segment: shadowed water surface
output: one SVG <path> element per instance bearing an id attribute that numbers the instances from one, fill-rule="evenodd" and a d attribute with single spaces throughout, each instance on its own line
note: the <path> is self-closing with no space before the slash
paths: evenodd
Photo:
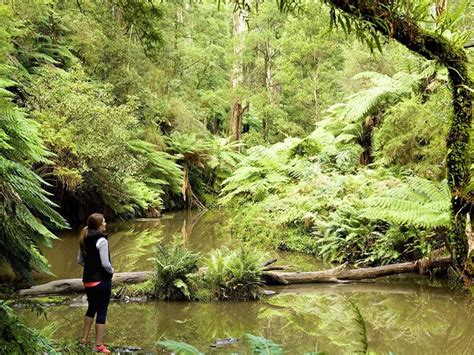
<path id="1" fill-rule="evenodd" d="M 343 285 L 312 285 L 276 287 L 277 295 L 259 302 L 176 302 L 112 303 L 109 310 L 106 342 L 116 346 L 136 345 L 146 351 L 159 352 L 155 345 L 158 340 L 169 339 L 184 341 L 207 353 L 229 354 L 233 353 L 246 354 L 251 352 L 242 337 L 248 333 L 265 337 L 281 344 L 287 354 L 299 354 L 323 351 L 331 354 L 354 353 L 367 349 L 378 353 L 421 354 L 474 354 L 474 310 L 470 299 L 458 292 L 450 290 L 440 282 L 427 282 L 425 277 L 393 277 L 374 282 Z M 227 217 L 223 213 L 209 212 L 205 214 L 181 212 L 153 220 L 140 220 L 109 224 L 108 228 L 113 263 L 117 271 L 151 270 L 155 244 L 161 241 L 167 244 L 175 236 L 191 249 L 205 254 L 221 246 L 234 247 L 232 232 L 225 223 Z M 20 313 L 29 324 L 41 329 L 49 329 L 55 339 L 77 339 L 80 334 L 86 304 L 84 299 L 73 306 L 54 306 L 49 308 L 49 318 L 45 319 L 22 309 Z M 56 276 L 38 275 L 39 283 L 56 278 L 81 277 L 81 268 L 76 264 L 77 244 L 77 232 L 61 234 L 62 239 L 55 242 L 53 248 L 44 251 Z M 326 266 L 309 256 L 297 256 L 290 254 L 279 254 L 280 264 L 290 264 L 297 270 L 315 270 Z M 211 344 L 217 339 L 238 338 L 241 342 L 221 348 L 212 348 Z"/>
<path id="2" fill-rule="evenodd" d="M 226 222 L 229 218 L 225 212 L 215 211 L 200 212 L 194 211 L 185 211 L 175 213 L 165 214 L 161 218 L 133 220 L 109 223 L 106 230 L 109 236 L 110 251 L 112 262 L 116 272 L 152 270 L 153 264 L 150 260 L 154 255 L 155 246 L 160 242 L 169 243 L 175 238 L 182 240 L 185 246 L 204 255 L 219 247 L 226 246 L 230 248 L 235 248 L 239 245 L 235 240 Z M 56 279 L 77 278 L 82 276 L 82 269 L 77 263 L 78 242 L 79 230 L 64 231 L 59 234 L 60 239 L 54 241 L 52 248 L 43 248 L 42 251 L 51 264 L 50 268 L 54 275 L 40 274 L 34 275 L 39 284 Z M 277 257 L 280 264 L 289 264 L 299 271 L 316 270 L 322 267 L 322 263 L 312 256 L 298 255 L 283 252 L 277 253 L 269 253 L 269 257 Z"/>
<path id="3" fill-rule="evenodd" d="M 157 351 L 154 345 L 158 340 L 167 338 L 191 343 L 200 350 L 209 353 L 250 353 L 245 342 L 217 349 L 210 346 L 216 339 L 229 338 L 242 338 L 246 332 L 262 336 L 282 345 L 287 354 L 301 354 L 308 352 L 325 351 L 332 354 L 352 353 L 364 350 L 365 338 L 369 349 L 379 353 L 420 354 L 470 354 L 474 351 L 473 310 L 471 302 L 460 294 L 441 288 L 407 285 L 390 285 L 373 283 L 365 285 L 314 286 L 275 288 L 280 294 L 258 302 L 176 302 L 114 303 L 110 306 L 107 329 L 107 342 L 116 346 L 135 345 L 147 351 Z M 58 306 L 50 307 L 48 319 L 33 317 L 22 311 L 29 324 L 41 329 L 50 326 L 54 331 L 54 339 L 76 339 L 81 331 L 81 322 L 86 305 L 80 307 Z M 355 307 L 360 311 L 365 323 L 366 339 L 356 314 Z"/>

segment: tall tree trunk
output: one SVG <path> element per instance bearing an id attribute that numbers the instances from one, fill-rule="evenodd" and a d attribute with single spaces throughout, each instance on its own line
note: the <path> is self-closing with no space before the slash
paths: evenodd
<path id="1" fill-rule="evenodd" d="M 230 122 L 229 133 L 231 140 L 232 141 L 236 141 L 241 139 L 242 127 L 242 121 L 243 113 L 244 111 L 241 103 L 240 100 L 235 100 L 231 108 L 231 113 Z"/>
<path id="2" fill-rule="evenodd" d="M 367 0 L 326 0 L 327 3 L 356 19 L 366 21 L 372 24 L 373 28 L 385 36 L 396 40 L 408 48 L 429 60 L 436 60 L 447 68 L 452 89 L 452 98 L 454 113 L 446 141 L 447 147 L 447 175 L 452 197 L 452 226 L 450 238 L 450 244 L 454 260 L 459 270 L 464 272 L 468 248 L 467 237 L 465 233 L 466 223 L 465 206 L 468 199 L 463 192 L 466 185 L 470 179 L 470 161 L 469 150 L 470 130 L 472 122 L 472 105 L 471 82 L 468 75 L 467 66 L 468 58 L 463 48 L 457 48 L 445 38 L 420 28 L 416 22 L 403 14 L 397 12 L 394 1 L 388 0 L 377 1 Z"/>
<path id="3" fill-rule="evenodd" d="M 267 41 L 262 52 L 264 61 L 265 81 L 265 85 L 268 98 L 271 105 L 275 106 L 279 106 L 280 100 L 280 85 L 273 82 L 272 61 L 278 54 L 272 49 L 271 42 Z M 270 121 L 269 117 L 264 117 L 263 122 L 263 137 L 265 141 L 268 141 L 269 129 Z"/>
<path id="4" fill-rule="evenodd" d="M 234 63 L 231 78 L 231 86 L 234 93 L 239 86 L 243 81 L 243 60 L 242 58 L 244 46 L 244 36 L 248 29 L 247 22 L 247 12 L 244 10 L 240 10 L 233 14 L 233 36 L 237 39 L 234 48 Z M 241 98 L 237 94 L 232 103 L 229 124 L 229 135 L 231 141 L 236 141 L 241 139 L 242 125 L 242 117 L 244 111 Z"/>

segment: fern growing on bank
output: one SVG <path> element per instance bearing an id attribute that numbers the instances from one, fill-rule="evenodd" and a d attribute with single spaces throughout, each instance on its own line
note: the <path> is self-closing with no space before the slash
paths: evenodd
<path id="1" fill-rule="evenodd" d="M 398 186 L 388 190 L 384 196 L 367 198 L 366 201 L 367 206 L 363 211 L 362 216 L 371 220 L 383 220 L 393 224 L 411 226 L 422 228 L 438 228 L 442 227 L 447 228 L 450 222 L 450 201 L 451 195 L 446 181 L 440 182 L 436 182 L 417 177 L 408 177 L 406 182 Z"/>
<path id="2" fill-rule="evenodd" d="M 226 249 L 216 250 L 210 257 L 207 262 L 208 269 L 205 277 L 207 285 L 214 297 L 220 300 L 253 300 L 261 298 L 263 290 L 262 289 L 263 283 L 261 265 L 263 261 L 263 257 L 260 253 L 246 249 L 242 249 L 232 252 Z"/>
<path id="3" fill-rule="evenodd" d="M 156 255 L 154 259 L 155 267 L 153 278 L 153 293 L 155 298 L 161 300 L 174 300 L 193 299 L 197 288 L 195 279 L 198 268 L 197 264 L 199 259 L 199 254 L 190 251 L 182 246 L 178 242 L 174 242 L 171 246 L 165 246 L 161 243 L 157 246 Z"/>

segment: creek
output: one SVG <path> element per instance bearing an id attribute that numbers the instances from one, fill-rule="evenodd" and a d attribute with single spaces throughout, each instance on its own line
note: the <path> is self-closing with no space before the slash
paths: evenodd
<path id="1" fill-rule="evenodd" d="M 474 353 L 474 308 L 469 298 L 457 291 L 450 290 L 444 282 L 414 275 L 410 276 L 385 278 L 372 282 L 337 285 L 315 284 L 271 287 L 277 294 L 258 302 L 153 302 L 133 303 L 113 302 L 109 309 L 106 342 L 116 346 L 137 346 L 149 352 L 157 351 L 155 344 L 158 340 L 169 339 L 187 342 L 207 353 L 249 353 L 244 340 L 245 333 L 262 336 L 282 345 L 287 354 L 300 354 L 322 351 L 332 354 L 356 352 L 363 349 L 367 340 L 369 351 L 416 354 L 431 353 Z M 182 212 L 164 215 L 157 219 L 109 223 L 108 228 L 112 262 L 117 272 L 151 270 L 155 244 L 159 242 L 168 243 L 175 238 L 181 239 L 188 248 L 205 254 L 221 246 L 236 247 L 238 243 L 226 222 L 229 217 L 222 212 L 209 211 L 204 213 L 194 212 Z M 47 319 L 20 308 L 20 313 L 29 325 L 49 331 L 55 339 L 77 339 L 80 334 L 86 303 L 83 297 L 70 305 L 49 306 Z M 39 284 L 55 279 L 80 277 L 82 268 L 76 263 L 78 231 L 69 231 L 59 235 L 52 248 L 43 251 L 50 262 L 53 275 L 37 274 Z M 272 252 L 268 257 L 277 257 L 280 265 L 286 264 L 297 270 L 316 270 L 328 267 L 314 257 Z M 210 347 L 216 339 L 239 338 L 240 342 L 219 348 Z"/>

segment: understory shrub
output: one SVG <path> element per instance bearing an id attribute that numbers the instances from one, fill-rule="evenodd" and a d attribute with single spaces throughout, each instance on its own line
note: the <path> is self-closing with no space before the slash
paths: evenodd
<path id="1" fill-rule="evenodd" d="M 22 322 L 18 316 L 6 301 L 0 300 L 0 353 L 5 354 L 22 354 L 38 353 L 52 351 L 53 348 L 47 338 L 46 338 L 34 329 L 28 327 Z"/>
<path id="2" fill-rule="evenodd" d="M 175 300 L 194 299 L 197 290 L 196 279 L 196 273 L 198 269 L 199 254 L 190 251 L 176 242 L 167 247 L 160 243 L 157 247 L 157 254 L 154 259 L 155 267 L 153 278 L 153 294 L 156 299 L 163 300 Z"/>
<path id="3" fill-rule="evenodd" d="M 214 251 L 214 252 L 207 261 L 207 265 L 208 269 L 205 278 L 206 286 L 210 288 L 212 295 L 219 300 L 255 300 L 261 298 L 262 294 L 262 287 L 263 283 L 261 265 L 263 261 L 263 254 L 255 251 L 243 248 L 235 251 L 230 251 L 225 248 Z"/>
<path id="4" fill-rule="evenodd" d="M 349 262 L 367 265 L 385 264 L 414 259 L 429 255 L 431 251 L 442 246 L 444 231 L 449 222 L 450 194 L 445 182 L 440 183 L 413 176 L 407 172 L 408 177 L 400 177 L 397 171 L 386 169 L 372 169 L 356 166 L 349 168 L 340 161 L 342 151 L 330 134 L 319 127 L 311 136 L 313 141 L 323 142 L 324 151 L 300 149 L 303 140 L 289 140 L 269 147 L 254 147 L 252 155 L 242 161 L 232 176 L 225 181 L 220 203 L 232 208 L 234 216 L 231 221 L 231 227 L 234 234 L 244 241 L 280 250 L 296 251 L 316 255 L 330 262 Z"/>

